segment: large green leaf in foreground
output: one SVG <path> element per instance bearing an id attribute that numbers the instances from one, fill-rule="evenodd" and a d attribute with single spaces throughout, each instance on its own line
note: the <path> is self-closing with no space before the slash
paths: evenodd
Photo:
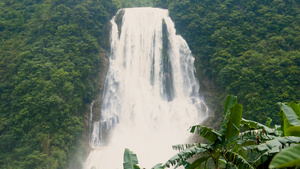
<path id="1" fill-rule="evenodd" d="M 242 156 L 235 152 L 227 151 L 224 155 L 224 156 L 226 159 L 226 161 L 228 161 L 234 164 L 237 168 L 250 169 L 254 169 L 252 165 L 248 163 L 248 161 L 242 157 Z"/>
<path id="2" fill-rule="evenodd" d="M 283 130 L 285 136 L 300 136 L 298 132 L 295 132 L 295 130 L 298 130 L 293 126 L 300 126 L 299 114 L 299 105 L 293 102 L 288 105 L 284 103 L 279 103 L 281 110 L 279 114 L 282 118 L 282 122 Z M 293 127 L 292 128 L 292 129 L 289 128 Z"/>
<path id="3" fill-rule="evenodd" d="M 140 168 L 138 165 L 137 167 L 138 161 L 136 154 L 129 150 L 130 149 L 125 149 L 124 155 L 124 159 L 123 168 L 126 169 L 140 169 Z"/>
<path id="4" fill-rule="evenodd" d="M 283 168 L 295 166 L 300 166 L 300 144 L 293 146 L 285 149 L 283 150 L 279 153 L 275 155 L 271 162 L 269 166 L 269 168 Z"/>
<path id="5" fill-rule="evenodd" d="M 201 136 L 209 141 L 213 143 L 214 142 L 220 137 L 222 136 L 219 132 L 212 129 L 212 128 L 200 125 L 195 125 L 197 126 L 192 126 L 190 130 L 191 133 L 194 133 L 195 131 Z"/>
<path id="6" fill-rule="evenodd" d="M 240 131 L 240 127 L 242 116 L 243 107 L 241 104 L 237 103 L 236 103 L 231 107 L 230 107 L 229 111 L 225 114 L 223 123 L 222 127 L 220 131 L 221 135 L 223 135 L 225 140 L 223 141 L 229 141 L 233 139 L 234 140 L 239 135 Z"/>
<path id="7" fill-rule="evenodd" d="M 230 95 L 228 96 L 227 97 L 227 98 L 225 102 L 223 115 L 225 115 L 230 108 L 235 104 L 238 102 L 237 97 L 237 96 Z"/>

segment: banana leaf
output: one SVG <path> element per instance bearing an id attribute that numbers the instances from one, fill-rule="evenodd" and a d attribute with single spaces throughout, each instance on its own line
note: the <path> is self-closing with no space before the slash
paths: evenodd
<path id="1" fill-rule="evenodd" d="M 299 111 L 299 105 L 296 104 L 292 102 L 290 105 L 293 107 L 291 107 L 284 103 L 278 103 L 280 106 L 281 112 L 280 110 L 279 116 L 283 117 L 282 118 L 282 126 L 285 137 L 286 136 L 299 135 L 296 133 L 291 132 L 293 133 L 288 132 L 288 129 L 293 126 L 300 126 L 300 122 L 298 114 L 300 114 Z M 296 113 L 297 111 L 297 115 Z"/>
<path id="2" fill-rule="evenodd" d="M 240 155 L 234 152 L 228 151 L 229 152 L 225 152 L 223 156 L 226 160 L 227 162 L 231 162 L 233 164 L 238 168 L 249 169 L 254 169 L 254 167 L 249 163 Z"/>
<path id="3" fill-rule="evenodd" d="M 208 149 L 206 148 L 195 146 L 193 147 L 192 147 L 185 149 L 182 151 L 178 153 L 170 159 L 163 165 L 166 167 L 168 167 L 173 166 L 179 163 L 179 164 L 183 164 L 187 160 L 197 154 L 203 153 L 207 151 Z"/>
<path id="4" fill-rule="evenodd" d="M 226 115 L 227 111 L 234 105 L 238 102 L 237 97 L 238 96 L 234 96 L 230 95 L 229 96 L 228 95 L 225 103 L 223 115 Z"/>
<path id="5" fill-rule="evenodd" d="M 298 117 L 299 120 L 300 114 L 300 104 L 294 103 L 296 102 L 291 102 L 289 105 L 291 108 L 295 113 Z"/>
<path id="6" fill-rule="evenodd" d="M 232 138 L 234 138 L 238 136 L 240 131 L 240 127 L 242 116 L 243 107 L 241 104 L 237 103 L 235 103 L 230 109 L 225 116 L 221 129 L 220 133 L 224 138 L 223 142 L 224 141 L 232 140 Z M 234 143 L 233 141 L 232 143 Z"/>
<path id="7" fill-rule="evenodd" d="M 253 130 L 262 129 L 266 134 L 278 136 L 281 134 L 275 129 L 269 128 L 269 127 L 262 124 L 254 121 L 248 120 L 242 118 L 241 123 L 241 128 L 243 128 L 245 130 Z"/>
<path id="8" fill-rule="evenodd" d="M 300 132 L 300 126 L 292 126 L 288 128 L 287 131 L 289 133 L 295 133 L 292 135 L 296 136 L 299 136 Z"/>
<path id="9" fill-rule="evenodd" d="M 253 166 L 256 168 L 258 168 L 259 165 L 263 164 L 270 158 L 272 158 L 272 154 L 271 156 L 268 152 L 266 152 L 264 153 L 255 160 L 256 161 L 250 162 L 252 165 Z"/>
<path id="10" fill-rule="evenodd" d="M 252 145 L 256 145 L 261 143 L 264 142 L 277 138 L 276 136 L 268 134 L 263 129 L 260 129 L 256 130 L 250 130 L 243 132 L 242 131 L 239 135 L 239 138 L 236 143 L 243 146 Z"/>
<path id="11" fill-rule="evenodd" d="M 202 157 L 198 159 L 188 166 L 187 169 L 201 169 L 201 167 L 202 163 L 207 161 L 210 157 Z"/>
<path id="12" fill-rule="evenodd" d="M 218 131 L 212 129 L 212 128 L 200 125 L 195 125 L 190 128 L 190 132 L 193 133 L 195 133 L 195 131 L 201 136 L 212 143 L 214 143 L 217 139 L 221 139 L 221 135 L 222 136 Z"/>
<path id="13" fill-rule="evenodd" d="M 124 153 L 124 157 L 123 168 L 126 169 L 140 169 L 140 168 L 138 165 L 137 167 L 138 161 L 136 154 L 131 151 L 130 150 L 126 148 Z"/>
<path id="14" fill-rule="evenodd" d="M 163 165 L 161 164 L 163 163 L 160 163 L 151 168 L 152 169 L 164 169 Z"/>
<path id="15" fill-rule="evenodd" d="M 181 151 L 187 148 L 190 148 L 196 146 L 200 147 L 204 147 L 204 148 L 208 146 L 207 144 L 195 143 L 191 143 L 189 144 L 183 144 L 173 145 L 172 147 L 173 149 Z"/>
<path id="16" fill-rule="evenodd" d="M 243 149 L 247 151 L 254 151 L 263 152 L 263 153 L 267 151 L 269 153 L 276 153 L 280 151 L 282 149 L 286 147 L 288 147 L 293 144 L 297 144 L 300 143 L 300 137 L 292 136 L 288 136 L 286 137 L 278 137 L 274 139 L 258 145 L 254 145 L 244 146 Z"/>
<path id="17" fill-rule="evenodd" d="M 266 126 L 270 128 L 271 128 L 272 119 L 269 117 L 268 118 L 265 125 Z"/>
<path id="18" fill-rule="evenodd" d="M 292 146 L 283 150 L 279 153 L 275 155 L 271 162 L 269 166 L 269 168 L 283 168 L 296 166 L 300 166 L 300 144 L 297 145 L 293 146 Z"/>
<path id="19" fill-rule="evenodd" d="M 295 144 L 296 144 L 300 143 L 300 137 L 293 136 L 290 136 L 286 137 L 278 137 L 274 139 L 261 144 L 257 145 L 244 146 L 243 149 L 246 151 L 255 151 L 260 153 L 263 154 L 250 164 L 254 165 L 252 166 L 257 166 L 264 163 L 266 161 L 270 158 L 271 158 L 277 153 L 281 152 L 284 148 L 292 146 Z"/>

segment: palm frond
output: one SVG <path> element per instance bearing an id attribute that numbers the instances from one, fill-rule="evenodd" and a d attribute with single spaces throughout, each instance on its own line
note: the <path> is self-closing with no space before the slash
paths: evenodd
<path id="1" fill-rule="evenodd" d="M 243 128 L 245 130 L 256 130 L 261 129 L 263 133 L 265 133 L 269 135 L 280 136 L 280 133 L 275 129 L 270 128 L 260 123 L 254 121 L 248 120 L 242 118 L 241 123 L 241 128 Z"/>
<path id="2" fill-rule="evenodd" d="M 197 154 L 203 153 L 207 151 L 209 147 L 205 147 L 193 146 L 195 147 L 190 147 L 185 149 L 182 151 L 178 153 L 170 159 L 163 165 L 167 167 L 173 166 L 179 163 L 181 165 L 187 160 Z"/>
<path id="3" fill-rule="evenodd" d="M 238 168 L 253 169 L 255 168 L 250 164 L 240 155 L 235 152 L 228 151 L 223 154 L 223 156 L 226 160 L 227 162 L 231 162 L 233 164 Z"/>
<path id="4" fill-rule="evenodd" d="M 195 132 L 204 138 L 212 143 L 216 141 L 217 139 L 221 139 L 221 135 L 222 136 L 218 131 L 212 129 L 212 128 L 200 125 L 195 125 L 190 128 L 190 132 L 192 133 L 196 133 Z"/>

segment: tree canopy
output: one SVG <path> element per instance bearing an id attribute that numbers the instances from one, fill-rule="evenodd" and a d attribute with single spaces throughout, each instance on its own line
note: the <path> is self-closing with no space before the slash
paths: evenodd
<path id="1" fill-rule="evenodd" d="M 102 1 L 98 0 L 27 0 L 23 1 L 3 0 L 0 4 L 0 129 L 0 168 L 65 168 L 68 160 L 75 151 L 77 142 L 82 135 L 84 127 L 83 119 L 86 108 L 93 98 L 95 91 L 95 77 L 101 69 L 101 61 L 98 55 L 107 55 L 104 49 L 108 49 L 109 41 L 108 33 L 109 29 L 109 21 L 116 12 L 118 7 L 117 3 L 111 0 Z"/>

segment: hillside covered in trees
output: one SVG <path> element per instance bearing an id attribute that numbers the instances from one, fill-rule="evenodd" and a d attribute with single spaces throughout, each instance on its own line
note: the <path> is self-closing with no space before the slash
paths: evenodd
<path id="1" fill-rule="evenodd" d="M 110 0 L 103 1 L 75 0 L 52 0 L 48 1 L 32 0 L 21 1 L 9 0 L 3 0 L 0 4 L 0 106 L 0 168 L 63 168 L 67 166 L 66 162 L 75 151 L 77 147 L 76 143 L 82 135 L 84 127 L 83 122 L 83 116 L 95 93 L 95 77 L 100 69 L 101 61 L 98 55 L 107 55 L 107 51 L 103 50 L 109 48 L 108 32 L 110 28 L 108 23 L 119 7 Z"/>
<path id="2" fill-rule="evenodd" d="M 244 117 L 261 122 L 265 122 L 267 117 L 271 117 L 275 123 L 279 123 L 279 119 L 277 115 L 279 108 L 275 103 L 280 102 L 300 101 L 300 8 L 300 3 L 296 0 L 275 0 L 267 1 L 255 0 L 251 1 L 243 0 L 239 1 L 233 0 L 154 0 L 155 6 L 168 8 L 172 19 L 175 23 L 178 33 L 182 35 L 188 43 L 196 60 L 196 66 L 199 79 L 203 79 L 208 78 L 219 85 L 228 94 L 235 94 L 244 106 Z"/>

